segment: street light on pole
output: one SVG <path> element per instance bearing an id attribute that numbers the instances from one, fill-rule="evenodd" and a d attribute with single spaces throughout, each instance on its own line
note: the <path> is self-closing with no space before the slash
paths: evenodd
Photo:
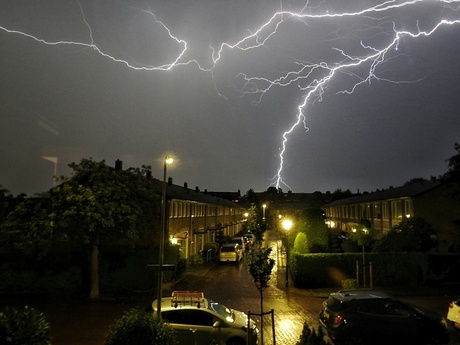
<path id="1" fill-rule="evenodd" d="M 265 204 L 262 205 L 263 209 L 263 220 L 264 222 L 266 218 L 265 217 L 265 212 L 267 205 Z"/>
<path id="2" fill-rule="evenodd" d="M 166 177 L 167 165 L 173 163 L 173 158 L 165 155 L 163 162 L 163 175 L 162 190 L 161 213 L 161 228 L 159 250 L 158 278 L 157 287 L 157 315 L 158 319 L 161 319 L 161 307 L 162 291 L 163 273 L 164 257 L 165 243 L 166 221 Z"/>
<path id="3" fill-rule="evenodd" d="M 288 219 L 284 219 L 282 222 L 282 226 L 286 232 L 286 279 L 285 286 L 288 287 L 289 273 L 288 265 L 289 261 L 289 239 L 288 235 L 293 223 L 292 222 L 292 221 Z"/>

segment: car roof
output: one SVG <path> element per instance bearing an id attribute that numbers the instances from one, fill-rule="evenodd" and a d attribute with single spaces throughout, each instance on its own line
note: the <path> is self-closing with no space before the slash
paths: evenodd
<path id="1" fill-rule="evenodd" d="M 162 297 L 161 302 L 161 307 L 162 311 L 174 309 L 195 309 L 200 308 L 207 309 L 209 304 L 207 298 L 204 298 L 204 294 L 202 292 L 190 291 L 174 291 L 171 297 Z M 157 299 L 152 304 L 155 310 L 157 306 Z"/>
<path id="2" fill-rule="evenodd" d="M 237 243 L 225 243 L 227 244 L 223 244 L 222 247 L 234 247 L 240 245 Z"/>
<path id="3" fill-rule="evenodd" d="M 392 296 L 382 291 L 366 289 L 368 290 L 341 290 L 337 292 L 331 294 L 330 296 L 340 301 L 344 302 L 352 300 L 361 299 L 370 299 L 389 298 L 393 298 Z"/>

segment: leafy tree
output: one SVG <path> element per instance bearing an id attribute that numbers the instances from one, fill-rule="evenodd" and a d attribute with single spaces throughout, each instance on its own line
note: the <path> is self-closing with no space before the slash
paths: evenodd
<path id="1" fill-rule="evenodd" d="M 99 282 L 98 263 L 99 241 L 103 238 L 104 240 L 135 239 L 152 230 L 158 221 L 159 198 L 155 190 L 153 180 L 145 177 L 148 167 L 137 169 L 117 170 L 107 166 L 104 161 L 96 162 L 91 159 L 84 159 L 78 164 L 73 163 L 69 165 L 74 171 L 71 178 L 62 177 L 60 185 L 52 189 L 48 197 L 25 199 L 9 216 L 5 229 L 12 243 L 18 248 L 39 258 L 46 255 L 53 242 L 65 237 L 79 250 L 86 254 L 90 275 L 90 298 L 96 298 L 99 294 Z"/>
<path id="2" fill-rule="evenodd" d="M 448 164 L 448 170 L 442 177 L 443 182 L 449 187 L 449 192 L 451 196 L 457 200 L 460 200 L 460 144 L 455 143 L 454 147 L 458 154 L 456 154 L 447 160 Z"/>
<path id="3" fill-rule="evenodd" d="M 53 189 L 52 196 L 54 212 L 53 217 L 58 228 L 74 241 L 74 243 L 87 252 L 90 258 L 90 298 L 96 298 L 99 294 L 98 249 L 100 238 L 104 237 L 112 240 L 125 239 L 136 239 L 149 230 L 151 231 L 158 218 L 157 212 L 159 203 L 159 199 L 154 188 L 154 181 L 145 177 L 147 167 L 140 169 L 116 170 L 106 165 L 104 161 L 96 162 L 91 159 L 84 159 L 78 164 L 73 163 L 69 165 L 74 171 L 72 178 L 65 178 L 61 184 Z"/>
<path id="4" fill-rule="evenodd" d="M 53 243 L 53 223 L 51 214 L 52 204 L 49 195 L 43 195 L 42 197 L 30 198 L 25 199 L 17 205 L 14 211 L 9 214 L 6 222 L 2 227 L 2 232 L 5 237 L 5 241 L 11 246 L 34 258 L 41 259 L 47 255 Z"/>
<path id="5" fill-rule="evenodd" d="M 456 143 L 455 142 L 454 147 L 454 148 L 457 152 L 457 154 L 456 154 L 447 160 L 448 164 L 448 171 L 444 174 L 443 179 L 448 182 L 455 183 L 460 183 L 460 144 Z"/>
<path id="6" fill-rule="evenodd" d="M 263 308 L 263 291 L 269 286 L 268 283 L 271 278 L 271 273 L 273 268 L 275 264 L 275 260 L 270 257 L 272 249 L 270 248 L 263 248 L 257 245 L 251 249 L 246 257 L 246 261 L 249 273 L 250 273 L 257 288 L 260 294 L 260 298 L 261 316 L 264 313 Z M 261 339 L 263 345 L 263 315 L 261 318 Z"/>
<path id="7" fill-rule="evenodd" d="M 249 189 L 243 197 L 242 199 L 246 202 L 250 204 L 254 204 L 258 203 L 258 198 L 254 190 L 252 189 L 253 188 Z"/>
<path id="8" fill-rule="evenodd" d="M 246 230 L 249 231 L 254 234 L 254 242 L 260 245 L 262 243 L 263 237 L 263 230 L 260 225 L 258 214 L 256 206 L 251 206 L 250 210 L 249 210 L 247 219 L 246 224 Z"/>
<path id="9" fill-rule="evenodd" d="M 381 239 L 374 244 L 373 249 L 374 252 L 411 252 L 416 251 L 425 252 L 436 246 L 436 241 L 435 232 L 431 225 L 421 218 L 411 218 L 404 221 L 395 226 Z"/>
<path id="10" fill-rule="evenodd" d="M 296 221 L 296 227 L 297 231 L 304 233 L 306 236 L 306 240 L 308 245 L 308 249 L 307 249 L 309 253 L 324 252 L 329 252 L 329 230 L 326 224 L 325 224 L 322 210 L 318 209 L 305 209 Z"/>
<path id="11" fill-rule="evenodd" d="M 349 234 L 350 238 L 357 243 L 357 245 L 365 248 L 370 246 L 374 243 L 376 235 L 376 232 L 374 228 L 370 227 L 366 224 L 360 224 Z"/>

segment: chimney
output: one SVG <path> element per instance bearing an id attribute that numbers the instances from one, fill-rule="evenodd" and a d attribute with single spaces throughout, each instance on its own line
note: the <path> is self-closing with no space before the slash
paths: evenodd
<path id="1" fill-rule="evenodd" d="M 200 190 L 198 186 L 196 186 L 195 189 L 196 192 L 200 192 Z"/>
<path id="2" fill-rule="evenodd" d="M 172 177 L 168 177 L 168 185 L 171 186 L 173 182 L 173 181 Z"/>
<path id="3" fill-rule="evenodd" d="M 188 185 L 187 182 L 184 182 L 184 189 L 188 189 Z"/>
<path id="4" fill-rule="evenodd" d="M 121 171 L 122 169 L 122 161 L 118 159 L 115 162 L 115 170 L 117 171 Z"/>

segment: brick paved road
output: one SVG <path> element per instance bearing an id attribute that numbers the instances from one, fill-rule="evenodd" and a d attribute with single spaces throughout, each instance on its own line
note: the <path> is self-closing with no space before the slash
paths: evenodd
<path id="1" fill-rule="evenodd" d="M 266 232 L 264 246 L 272 247 L 272 256 L 276 261 L 269 287 L 264 291 L 263 310 L 267 312 L 273 309 L 276 340 L 276 344 L 294 345 L 299 339 L 304 323 L 306 322 L 312 327 L 318 327 L 317 317 L 323 302 L 330 290 L 313 292 L 294 288 L 292 283 L 286 288 L 285 254 L 281 247 L 277 232 Z M 216 265 L 207 272 L 199 271 L 194 275 L 189 275 L 184 279 L 171 287 L 172 290 L 193 290 L 204 291 L 207 296 L 235 309 L 243 311 L 249 311 L 260 314 L 261 309 L 259 292 L 252 281 L 252 277 L 248 274 L 246 265 L 243 263 L 239 265 L 230 264 L 226 265 Z M 273 344 L 273 337 L 271 316 L 267 314 L 264 318 L 264 345 Z M 260 324 L 260 317 L 255 315 L 253 319 Z"/>

